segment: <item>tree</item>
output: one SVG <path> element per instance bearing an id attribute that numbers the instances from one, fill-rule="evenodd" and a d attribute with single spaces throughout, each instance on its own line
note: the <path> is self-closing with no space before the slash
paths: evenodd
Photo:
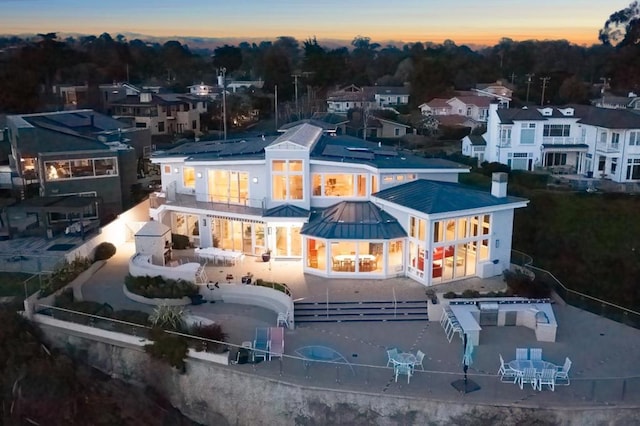
<path id="1" fill-rule="evenodd" d="M 599 30 L 599 39 L 604 44 L 609 44 L 622 47 L 628 45 L 634 45 L 640 43 L 640 6 L 638 1 L 634 1 L 627 7 L 611 14 L 605 23 L 603 28 Z"/>
<path id="2" fill-rule="evenodd" d="M 214 67 L 219 68 L 226 67 L 226 73 L 231 74 L 241 67 L 243 61 L 241 48 L 225 44 L 224 46 L 218 47 L 214 50 L 213 63 Z"/>

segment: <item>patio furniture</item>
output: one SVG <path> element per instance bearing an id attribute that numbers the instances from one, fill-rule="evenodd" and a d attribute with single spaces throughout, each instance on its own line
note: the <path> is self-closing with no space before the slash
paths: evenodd
<path id="1" fill-rule="evenodd" d="M 516 360 L 528 360 L 529 358 L 528 353 L 528 349 L 526 348 L 516 348 Z"/>
<path id="2" fill-rule="evenodd" d="M 500 376 L 500 381 L 505 382 L 516 383 L 518 376 L 518 372 L 510 367 L 505 365 L 504 359 L 501 354 L 499 354 L 500 362 L 500 367 L 498 371 L 498 375 Z"/>
<path id="3" fill-rule="evenodd" d="M 407 376 L 407 382 L 408 384 L 413 373 L 413 369 L 409 366 L 404 364 L 399 364 L 394 367 L 395 373 L 395 382 L 399 381 L 398 380 L 398 376 L 402 374 Z"/>
<path id="4" fill-rule="evenodd" d="M 398 354 L 398 352 L 397 348 L 393 348 L 388 350 L 387 351 L 388 358 L 387 367 L 391 365 L 393 366 L 396 364 L 396 360 L 395 360 Z"/>
<path id="5" fill-rule="evenodd" d="M 564 365 L 562 367 L 558 367 L 555 375 L 556 383 L 557 384 L 557 380 L 559 379 L 560 380 L 565 381 L 567 382 L 560 385 L 569 385 L 570 383 L 568 373 L 571 367 L 572 363 L 572 361 L 567 357 L 566 356 Z"/>
<path id="6" fill-rule="evenodd" d="M 541 360 L 537 361 L 527 360 L 513 360 L 507 364 L 510 368 L 518 372 L 522 372 L 528 368 L 533 368 L 539 376 L 545 368 L 550 369 L 555 368 L 555 364 Z"/>
<path id="7" fill-rule="evenodd" d="M 542 360 L 542 349 L 540 348 L 530 348 L 529 351 L 529 359 L 532 360 L 537 361 Z"/>
<path id="8" fill-rule="evenodd" d="M 407 352 L 404 352 L 397 354 L 394 360 L 396 366 L 404 366 L 408 367 L 413 371 L 415 364 L 417 360 L 416 356 L 411 353 Z"/>
<path id="9" fill-rule="evenodd" d="M 422 351 L 418 350 L 416 354 L 416 360 L 414 366 L 414 368 L 420 368 L 420 370 L 424 371 L 423 360 L 425 356 L 425 355 Z"/>
<path id="10" fill-rule="evenodd" d="M 538 376 L 537 376 L 535 368 L 525 368 L 518 376 L 518 382 L 521 390 L 523 388 L 525 383 L 530 383 L 535 390 L 537 388 Z"/>
<path id="11" fill-rule="evenodd" d="M 553 392 L 555 389 L 555 381 L 557 370 L 549 368 L 544 368 L 538 379 L 538 390 L 542 390 L 542 385 L 548 385 Z"/>
<path id="12" fill-rule="evenodd" d="M 284 351 L 284 329 L 280 327 L 271 327 L 269 330 L 269 360 L 277 357 L 282 358 Z"/>
<path id="13" fill-rule="evenodd" d="M 255 338 L 253 343 L 254 353 L 254 360 L 260 358 L 267 361 L 267 354 L 269 350 L 269 328 L 256 328 L 255 333 Z"/>
<path id="14" fill-rule="evenodd" d="M 287 311 L 286 313 L 281 312 L 277 314 L 277 327 L 284 327 L 289 328 L 289 323 L 288 319 L 289 315 Z"/>

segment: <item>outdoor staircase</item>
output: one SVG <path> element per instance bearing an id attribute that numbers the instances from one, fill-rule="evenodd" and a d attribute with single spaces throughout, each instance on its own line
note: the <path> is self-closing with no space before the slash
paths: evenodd
<path id="1" fill-rule="evenodd" d="M 394 301 L 370 301 L 348 302 L 299 302 L 294 302 L 294 318 L 296 324 L 307 323 L 334 322 L 374 322 L 397 321 L 428 321 L 426 300 L 416 300 L 412 301 L 399 301 L 394 305 Z"/>

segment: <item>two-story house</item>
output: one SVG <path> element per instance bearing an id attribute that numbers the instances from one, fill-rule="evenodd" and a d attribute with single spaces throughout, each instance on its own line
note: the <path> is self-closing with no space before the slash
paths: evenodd
<path id="1" fill-rule="evenodd" d="M 327 98 L 327 112 L 345 114 L 351 109 L 379 109 L 392 108 L 395 106 L 408 105 L 409 101 L 409 88 L 405 86 L 392 87 L 390 86 L 370 86 L 360 87 L 353 85 L 349 86 L 329 94 Z"/>
<path id="2" fill-rule="evenodd" d="M 188 131 L 193 131 L 196 135 L 200 135 L 200 113 L 207 110 L 206 101 L 201 97 L 192 95 L 172 94 L 156 94 L 148 92 L 142 92 L 138 95 L 133 95 L 111 102 L 110 110 L 115 118 L 132 120 L 137 128 L 146 128 L 150 130 L 152 136 L 157 135 L 171 135 Z"/>
<path id="3" fill-rule="evenodd" d="M 422 115 L 444 116 L 453 115 L 464 117 L 468 120 L 472 120 L 478 125 L 487 121 L 489 106 L 492 100 L 490 97 L 473 95 L 460 95 L 447 99 L 435 98 L 430 101 L 419 106 Z"/>
<path id="4" fill-rule="evenodd" d="M 325 277 L 372 279 L 407 276 L 425 285 L 430 285 L 475 276 L 486 277 L 500 274 L 509 265 L 513 214 L 515 208 L 525 207 L 527 200 L 506 196 L 506 175 L 496 175 L 491 194 L 457 184 L 459 173 L 469 172 L 467 167 L 446 160 L 425 158 L 348 136 L 338 135 L 308 123 L 302 123 L 275 137 L 187 144 L 153 156 L 152 161 L 160 166 L 163 191 L 151 198 L 150 216 L 171 228 L 172 232 L 188 235 L 195 245 L 241 251 L 248 255 L 259 255 L 268 250 L 273 258 L 300 259 L 300 267 L 304 272 Z"/>
<path id="5" fill-rule="evenodd" d="M 11 147 L 10 162 L 13 189 L 28 198 L 31 188 L 41 197 L 78 195 L 101 198 L 102 210 L 91 213 L 96 218 L 114 217 L 131 205 L 131 186 L 137 181 L 137 155 L 135 150 L 128 142 L 138 134 L 145 134 L 149 143 L 148 131 L 138 129 L 128 129 L 121 122 L 90 110 L 14 115 L 7 116 L 7 135 Z M 69 218 L 59 217 L 55 219 L 63 223 Z"/>
<path id="6" fill-rule="evenodd" d="M 506 164 L 513 169 L 532 170 L 536 167 L 553 169 L 559 168 L 566 172 L 611 179 L 616 182 L 631 182 L 640 180 L 640 115 L 627 110 L 601 108 L 583 105 L 514 109 L 498 109 L 497 103 L 492 103 L 490 110 L 487 131 L 483 136 L 486 143 L 483 160 Z M 473 142 L 466 137 L 463 141 L 463 151 L 472 149 Z"/>

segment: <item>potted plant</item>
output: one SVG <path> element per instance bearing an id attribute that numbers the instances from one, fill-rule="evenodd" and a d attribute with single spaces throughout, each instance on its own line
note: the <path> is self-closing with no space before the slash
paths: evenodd
<path id="1" fill-rule="evenodd" d="M 271 250 L 269 249 L 267 249 L 267 251 L 261 254 L 263 262 L 269 262 L 271 257 Z"/>

